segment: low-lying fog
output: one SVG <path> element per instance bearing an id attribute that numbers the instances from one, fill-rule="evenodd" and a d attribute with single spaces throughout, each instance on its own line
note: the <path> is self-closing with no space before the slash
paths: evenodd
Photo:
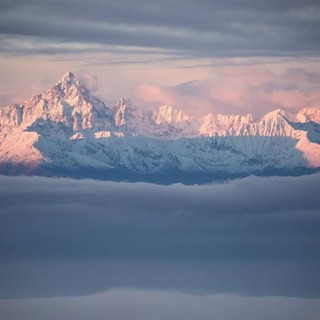
<path id="1" fill-rule="evenodd" d="M 320 174 L 300 177 L 250 177 L 219 184 L 196 186 L 173 185 L 163 186 L 141 183 L 121 183 L 55 178 L 21 177 L 0 177 L 0 316 L 4 319 L 56 319 L 66 317 L 70 319 L 116 319 L 212 319 L 215 315 L 220 319 L 311 319 L 320 314 L 320 196 Z"/>

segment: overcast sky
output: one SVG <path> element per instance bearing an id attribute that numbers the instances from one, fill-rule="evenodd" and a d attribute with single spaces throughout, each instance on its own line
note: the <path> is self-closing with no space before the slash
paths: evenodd
<path id="1" fill-rule="evenodd" d="M 123 96 L 132 95 L 140 105 L 156 105 L 160 103 L 170 103 L 194 113 L 212 111 L 219 112 L 260 113 L 278 106 L 295 110 L 301 105 L 314 105 L 319 97 L 315 96 L 319 86 L 319 81 L 300 86 L 298 77 L 292 77 L 283 83 L 283 75 L 292 70 L 314 74 L 319 80 L 320 24 L 320 6 L 318 1 L 287 0 L 277 1 L 232 0 L 228 1 L 200 0 L 130 1 L 126 0 L 112 1 L 93 0 L 89 2 L 80 0 L 59 1 L 39 0 L 5 0 L 1 2 L 0 19 L 0 100 L 1 104 L 19 101 L 52 85 L 68 70 L 98 79 L 95 92 L 111 103 Z M 184 94 L 176 90 L 177 86 L 190 81 L 199 81 L 201 89 L 185 98 Z M 272 98 L 262 90 L 267 82 L 276 82 L 270 87 Z M 261 80 L 260 73 L 268 74 L 268 79 Z M 258 90 L 251 101 L 247 96 Z M 215 94 L 209 94 L 205 91 L 208 86 Z M 216 89 L 219 82 L 226 85 Z M 237 80 L 230 81 L 230 77 Z"/>

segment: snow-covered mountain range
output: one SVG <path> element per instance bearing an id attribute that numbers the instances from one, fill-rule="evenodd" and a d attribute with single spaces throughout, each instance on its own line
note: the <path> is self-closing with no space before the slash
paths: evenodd
<path id="1" fill-rule="evenodd" d="M 247 175 L 252 173 L 263 174 L 294 174 L 320 168 L 320 108 L 303 108 L 296 115 L 288 114 L 279 109 L 272 111 L 256 121 L 252 116 L 211 114 L 201 117 L 193 117 L 170 106 L 160 106 L 158 110 L 145 111 L 134 106 L 129 100 L 121 99 L 115 107 L 109 107 L 91 93 L 72 73 L 68 71 L 59 82 L 47 91 L 39 94 L 19 105 L 12 105 L 0 108 L 0 174 L 30 174 L 63 175 L 130 180 L 133 176 L 137 180 L 149 177 L 166 177 L 178 181 L 187 177 L 205 176 L 211 179 L 217 176 Z"/>

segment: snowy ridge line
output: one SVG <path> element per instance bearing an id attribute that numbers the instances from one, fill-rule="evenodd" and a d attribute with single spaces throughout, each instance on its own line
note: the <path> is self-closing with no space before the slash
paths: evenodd
<path id="1" fill-rule="evenodd" d="M 130 100 L 121 99 L 115 107 L 109 107 L 91 93 L 76 77 L 73 73 L 69 72 L 48 91 L 37 95 L 20 105 L 13 105 L 0 108 L 0 173 L 13 174 L 54 171 L 63 169 L 68 171 L 87 169 L 128 172 L 147 174 L 158 174 L 175 171 L 226 174 L 261 172 L 271 170 L 294 170 L 298 168 L 320 168 L 320 108 L 303 108 L 295 116 L 278 109 L 268 113 L 259 120 L 254 120 L 251 114 L 245 115 L 229 115 L 211 114 L 201 117 L 193 117 L 170 106 L 161 106 L 156 111 L 145 111 L 133 105 Z"/>

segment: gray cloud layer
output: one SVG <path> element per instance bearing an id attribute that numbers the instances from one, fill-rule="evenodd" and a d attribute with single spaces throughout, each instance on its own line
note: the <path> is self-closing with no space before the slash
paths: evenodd
<path id="1" fill-rule="evenodd" d="M 127 287 L 173 289 L 181 291 L 216 293 L 226 292 L 259 295 L 277 295 L 311 297 L 319 297 L 320 261 L 319 247 L 320 243 L 320 200 L 318 194 L 320 186 L 320 174 L 310 176 L 281 178 L 277 177 L 263 178 L 251 177 L 222 184 L 195 186 L 174 185 L 167 187 L 142 183 L 130 184 L 81 180 L 20 177 L 0 177 L 0 236 L 1 280 L 0 297 L 62 295 L 79 295 L 103 290 L 112 287 Z"/>
<path id="2" fill-rule="evenodd" d="M 177 51 L 189 56 L 215 56 L 281 56 L 304 55 L 318 55 L 320 47 L 318 39 L 320 38 L 320 20 L 319 16 L 320 8 L 318 1 L 255 1 L 251 0 L 243 1 L 198 1 L 194 0 L 154 1 L 141 0 L 135 1 L 106 1 L 94 0 L 89 2 L 85 1 L 41 1 L 35 0 L 21 1 L 1 1 L 0 28 L 2 34 L 10 36 L 31 36 L 41 39 L 68 43 L 73 42 L 92 43 L 104 45 L 113 45 L 136 46 L 151 48 L 157 47 Z"/>

